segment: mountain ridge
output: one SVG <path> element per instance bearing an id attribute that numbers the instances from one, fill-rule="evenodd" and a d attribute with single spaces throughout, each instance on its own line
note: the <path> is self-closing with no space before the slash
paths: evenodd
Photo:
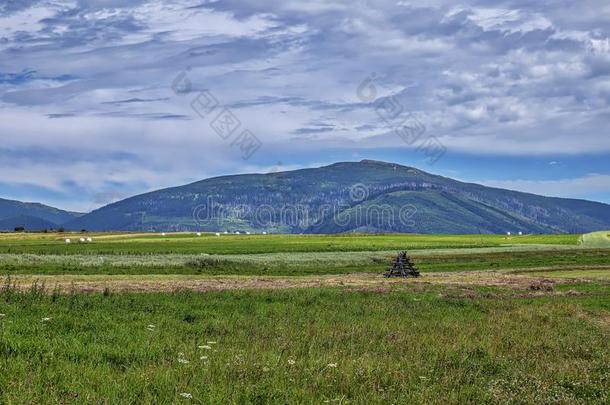
<path id="1" fill-rule="evenodd" d="M 0 220 L 5 228 L 14 223 L 19 225 L 14 226 L 21 226 L 20 223 L 27 224 L 35 224 L 34 230 L 38 230 L 43 225 L 52 226 L 56 228 L 84 214 L 75 212 L 67 211 L 39 203 L 31 202 L 24 202 L 0 198 Z"/>
<path id="2" fill-rule="evenodd" d="M 139 231 L 263 231 L 292 233 L 391 232 L 435 233 L 502 233 L 506 232 L 571 233 L 588 232 L 610 228 L 610 205 L 586 200 L 549 197 L 464 182 L 426 172 L 414 167 L 373 160 L 363 160 L 359 162 L 338 162 L 327 166 L 263 174 L 245 174 L 220 176 L 137 195 L 111 204 L 68 222 L 66 226 L 71 229 Z"/>
<path id="3" fill-rule="evenodd" d="M 0 231 L 12 231 L 18 228 L 21 228 L 26 231 L 34 232 L 48 230 L 57 229 L 61 226 L 53 222 L 36 217 L 29 216 L 23 215 L 12 217 L 0 220 Z"/>

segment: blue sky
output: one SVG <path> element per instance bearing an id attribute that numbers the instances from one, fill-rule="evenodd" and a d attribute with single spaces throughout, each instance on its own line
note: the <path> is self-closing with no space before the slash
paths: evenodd
<path id="1" fill-rule="evenodd" d="M 0 4 L 0 197 L 45 203 L 63 208 L 86 211 L 134 194 L 223 174 L 276 171 L 318 166 L 344 160 L 376 159 L 396 162 L 462 180 L 555 196 L 593 199 L 610 203 L 610 3 L 601 0 L 557 1 L 360 1 L 270 1 L 20 0 Z M 417 122 L 417 141 L 405 141 L 396 130 Z M 435 159 L 428 158 L 430 141 L 444 152 Z M 218 127 L 223 117 L 240 126 Z"/>

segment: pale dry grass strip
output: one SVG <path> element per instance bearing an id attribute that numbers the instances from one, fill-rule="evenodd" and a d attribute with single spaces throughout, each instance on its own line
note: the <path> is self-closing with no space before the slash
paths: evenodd
<path id="1" fill-rule="evenodd" d="M 18 289 L 24 290 L 29 289 L 34 285 L 45 285 L 48 290 L 56 289 L 63 292 L 75 291 L 84 292 L 100 292 L 106 289 L 116 292 L 169 292 L 179 290 L 206 291 L 241 290 L 339 287 L 371 290 L 413 285 L 478 286 L 494 286 L 527 289 L 531 286 L 544 281 L 548 282 L 546 278 L 496 271 L 425 273 L 419 278 L 402 279 L 398 278 L 388 279 L 379 274 L 365 273 L 334 275 L 296 276 L 289 277 L 273 276 L 205 276 L 183 275 L 27 275 L 17 276 L 11 279 Z M 553 279 L 552 283 L 573 283 L 578 280 Z"/>

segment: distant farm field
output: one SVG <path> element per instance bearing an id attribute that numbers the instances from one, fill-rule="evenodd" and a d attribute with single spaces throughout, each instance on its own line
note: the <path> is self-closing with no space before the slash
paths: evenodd
<path id="1" fill-rule="evenodd" d="M 580 243 L 580 235 L 533 235 L 512 237 L 491 235 L 221 235 L 205 234 L 199 237 L 193 234 L 148 235 L 134 234 L 10 235 L 0 235 L 0 275 L 34 274 L 141 274 L 276 275 L 341 274 L 356 273 L 382 273 L 393 255 L 400 250 L 408 250 L 417 261 L 421 270 L 427 272 L 467 271 L 491 269 L 515 269 L 547 266 L 592 265 L 603 265 L 610 262 L 607 249 L 591 248 Z M 82 236 L 92 237 L 93 243 L 78 243 Z M 70 245 L 64 242 L 69 237 Z"/>
<path id="2" fill-rule="evenodd" d="M 533 235 L 508 237 L 501 235 L 230 235 L 216 236 L 212 234 L 205 234 L 199 237 L 191 233 L 162 235 L 156 234 L 27 234 L 23 235 L 8 234 L 0 235 L 0 253 L 76 254 L 130 254 L 149 253 L 170 254 L 174 253 L 187 254 L 207 253 L 212 254 L 237 254 L 303 252 L 381 251 L 406 249 L 474 248 L 481 247 L 494 247 L 510 245 L 578 245 L 580 235 Z M 78 244 L 78 239 L 83 236 L 92 237 L 95 242 L 90 244 Z M 71 238 L 72 243 L 67 246 L 64 242 L 64 238 Z"/>
<path id="3" fill-rule="evenodd" d="M 529 403 L 602 404 L 610 402 L 610 248 L 602 235 L 536 235 L 518 236 L 476 235 L 217 235 L 169 234 L 0 234 L 0 403 Z M 385 279 L 382 274 L 398 251 L 408 249 L 423 275 L 417 279 Z M 92 243 L 79 243 L 80 238 L 92 237 Z"/>

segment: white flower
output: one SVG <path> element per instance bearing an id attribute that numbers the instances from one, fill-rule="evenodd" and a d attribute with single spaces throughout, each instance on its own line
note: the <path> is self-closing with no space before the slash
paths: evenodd
<path id="1" fill-rule="evenodd" d="M 42 318 L 41 322 L 47 322 L 51 320 L 51 318 L 49 317 L 44 317 L 46 318 Z"/>
<path id="2" fill-rule="evenodd" d="M 192 394 L 188 393 L 180 393 L 179 395 L 184 398 L 190 399 L 192 398 Z"/>
<path id="3" fill-rule="evenodd" d="M 329 363 L 327 366 L 330 368 L 337 368 L 338 364 L 336 363 Z"/>
<path id="4" fill-rule="evenodd" d="M 206 356 L 202 356 L 201 355 L 200 360 L 206 360 L 209 358 Z"/>
<path id="5" fill-rule="evenodd" d="M 213 345 L 218 343 L 215 341 L 208 341 L 207 344 L 209 345 Z"/>
<path id="6" fill-rule="evenodd" d="M 183 358 L 178 358 L 178 362 L 182 364 L 189 364 L 189 361 Z"/>
<path id="7" fill-rule="evenodd" d="M 202 345 L 197 347 L 200 349 L 210 350 L 211 348 L 211 346 L 207 345 Z"/>
<path id="8" fill-rule="evenodd" d="M 152 329 L 156 328 L 155 327 L 155 325 L 151 324 L 147 326 L 147 328 Z"/>
<path id="9" fill-rule="evenodd" d="M 289 365 L 294 365 L 296 364 L 295 360 L 291 359 L 289 359 L 288 362 Z"/>

